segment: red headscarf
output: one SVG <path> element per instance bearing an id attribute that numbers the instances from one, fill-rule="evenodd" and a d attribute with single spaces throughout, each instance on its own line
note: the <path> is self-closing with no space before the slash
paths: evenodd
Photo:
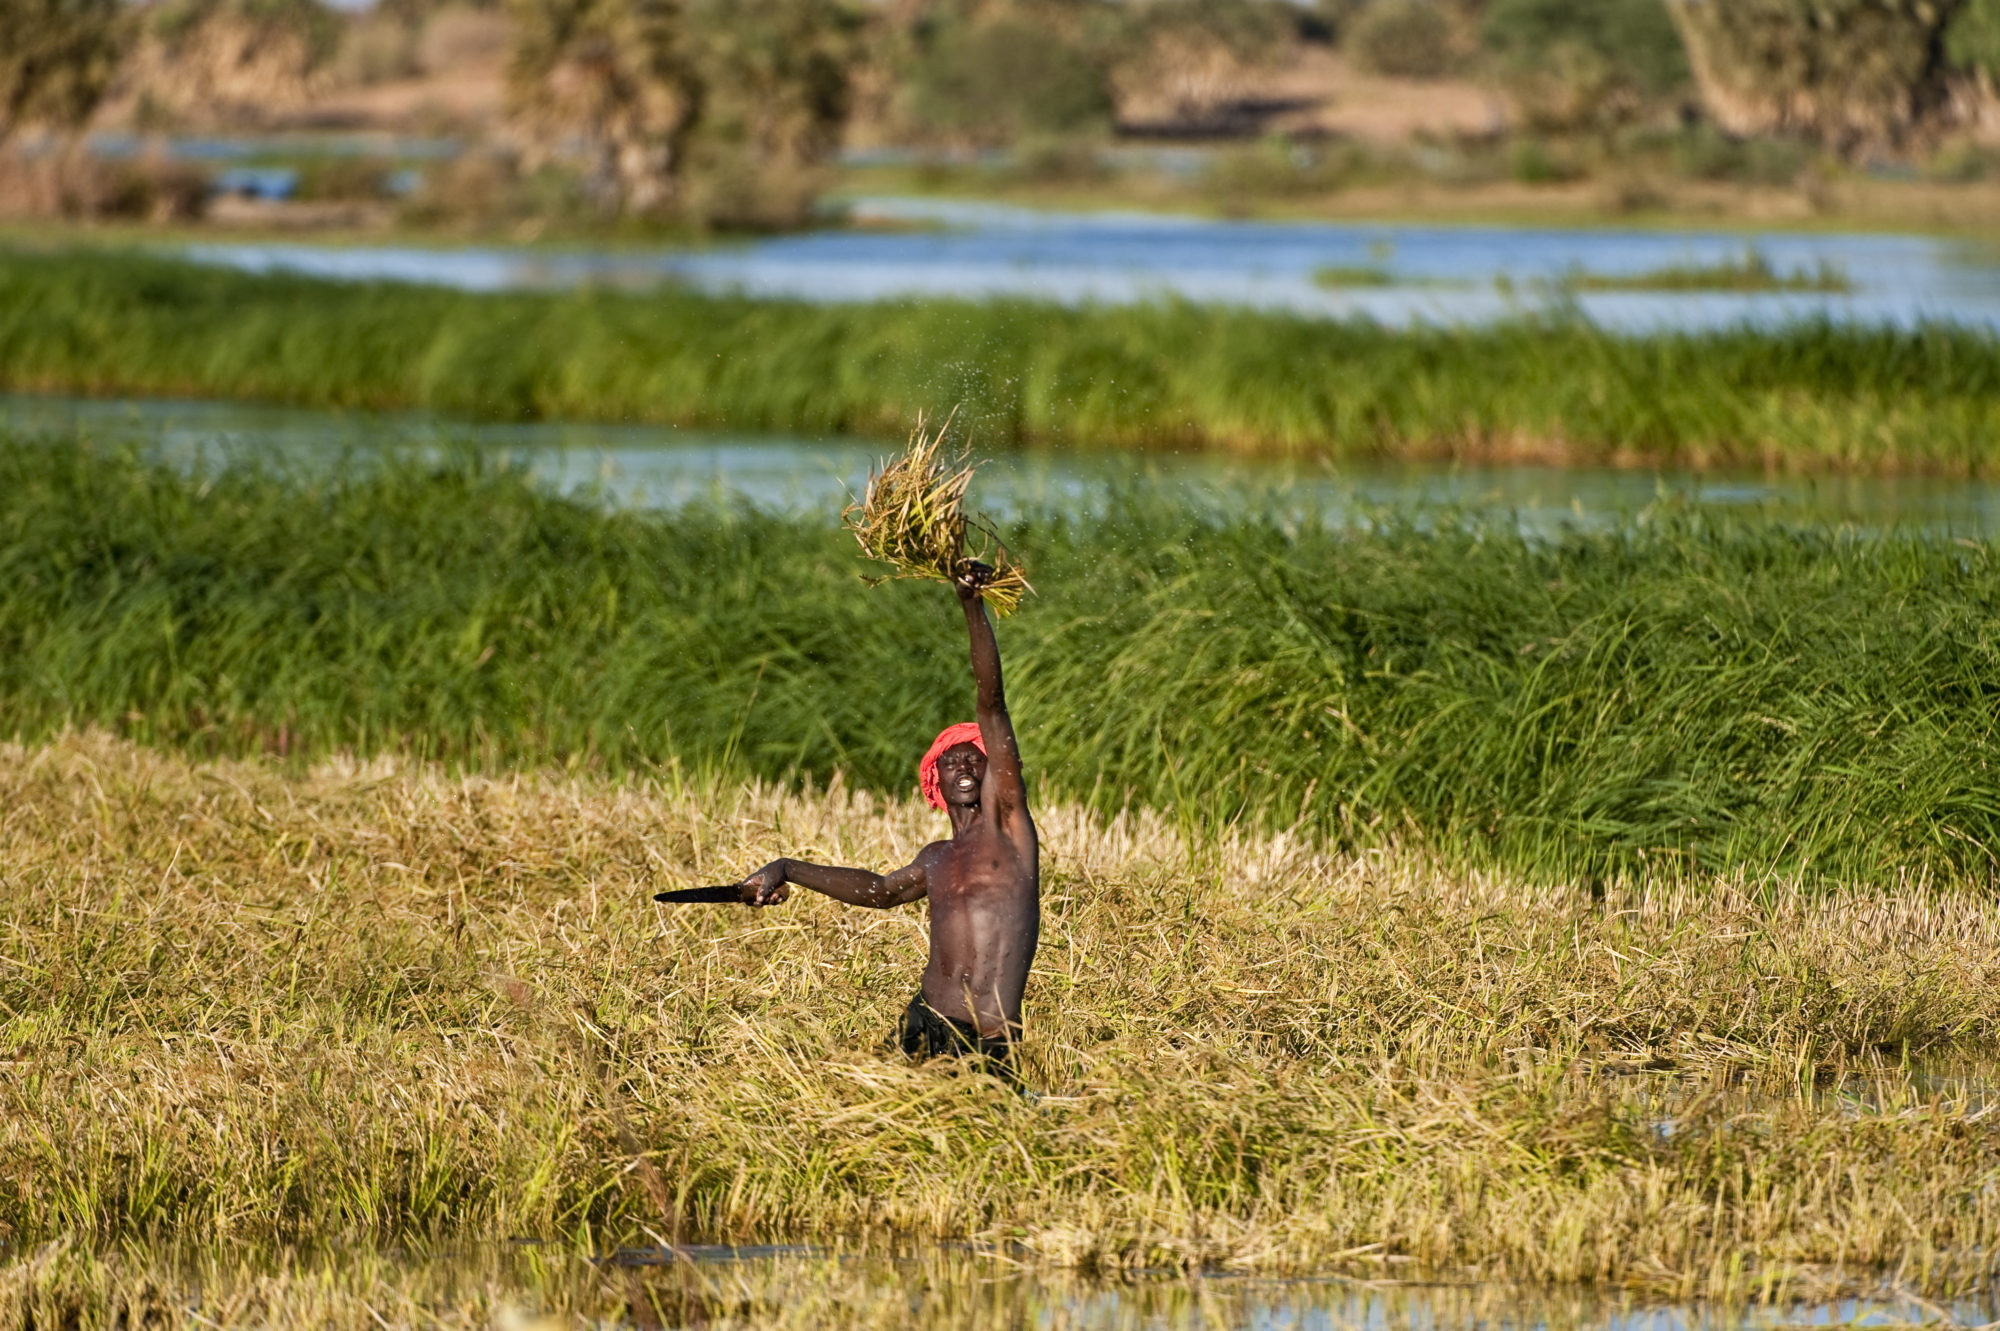
<path id="1" fill-rule="evenodd" d="M 977 722 L 963 722 L 948 727 L 937 736 L 920 763 L 920 787 L 926 802 L 934 808 L 944 810 L 946 806 L 938 773 L 938 759 L 947 750 L 960 743 L 971 742 L 984 754 L 986 750 Z"/>

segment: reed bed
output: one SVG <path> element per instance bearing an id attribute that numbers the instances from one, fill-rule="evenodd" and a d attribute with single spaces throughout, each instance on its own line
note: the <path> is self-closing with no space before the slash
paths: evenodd
<path id="1" fill-rule="evenodd" d="M 1010 694 L 1030 775 L 1048 799 L 1169 811 L 1192 841 L 1227 825 L 1294 830 L 1332 845 L 1416 847 L 1451 864 L 1579 880 L 1771 873 L 1893 888 L 1915 881 L 1990 888 L 2000 818 L 2000 565 L 1991 542 L 1803 528 L 1660 509 L 1609 530 L 1530 540 L 1504 521 L 1420 510 L 1378 513 L 1364 530 L 1281 512 L 1227 520 L 1115 498 L 1088 523 L 1029 515 L 1009 524 L 1042 593 L 1002 628 Z M 0 443 L 0 731 L 29 739 L 84 725 L 203 753 L 398 753 L 486 771 L 553 765 L 602 771 L 845 781 L 872 792 L 907 793 L 924 743 L 972 702 L 952 597 L 929 584 L 862 585 L 866 567 L 835 522 L 737 509 L 618 513 L 554 496 L 477 458 L 383 458 L 317 479 L 244 469 L 197 475 L 60 438 Z"/>
<path id="2" fill-rule="evenodd" d="M 1750 249 L 1739 256 L 1717 262 L 1676 264 L 1634 273 L 1601 273 L 1576 268 L 1562 277 L 1560 285 L 1577 291 L 1641 291 L 1664 292 L 1722 291 L 1733 292 L 1814 292 L 1845 293 L 1854 290 L 1853 281 L 1841 268 L 1824 259 L 1815 268 L 1778 269 L 1760 250 Z"/>
<path id="3" fill-rule="evenodd" d="M 1288 836 L 1222 835 L 1192 854 L 1170 820 L 1043 806 L 1046 918 L 1027 1011 L 1028 1097 L 989 1077 L 907 1065 L 877 1047 L 918 977 L 924 945 L 919 911 L 863 912 L 808 896 L 770 911 L 655 907 L 651 891 L 737 872 L 782 851 L 869 865 L 903 861 L 939 827 L 922 805 L 850 792 L 534 773 L 485 778 L 395 761 L 328 761 L 300 774 L 265 760 L 198 762 L 86 733 L 0 751 L 0 1162 L 0 1235 L 15 1253 L 54 1239 L 88 1250 L 146 1239 L 268 1245 L 433 1245 L 526 1236 L 589 1252 L 625 1241 L 814 1239 L 851 1244 L 970 1238 L 1009 1245 L 1019 1261 L 1089 1271 L 1168 1266 L 1589 1282 L 1670 1296 L 1784 1297 L 1896 1282 L 1930 1296 L 1985 1287 L 2000 1230 L 2000 1142 L 1971 1084 L 1925 1077 L 1926 1060 L 1984 1055 L 2000 1033 L 2000 907 L 1983 894 L 1802 890 L 1778 881 L 1591 890 L 1488 875 L 1444 875 L 1408 855 L 1338 855 Z"/>
<path id="4" fill-rule="evenodd" d="M 345 408 L 419 407 L 498 418 L 542 417 L 906 435 L 923 411 L 954 403 L 982 440 L 1281 452 L 1335 457 L 1489 457 L 1862 471 L 1992 473 L 2000 461 L 2000 346 L 1990 334 L 1939 326 L 1901 332 L 1809 324 L 1789 329 L 1623 338 L 1571 321 L 1415 331 L 1187 304 L 1075 309 L 1019 302 L 828 305 L 680 293 L 469 294 L 419 287 L 249 275 L 134 254 L 83 250 L 0 253 L 0 386 L 18 390 L 237 397 Z"/>

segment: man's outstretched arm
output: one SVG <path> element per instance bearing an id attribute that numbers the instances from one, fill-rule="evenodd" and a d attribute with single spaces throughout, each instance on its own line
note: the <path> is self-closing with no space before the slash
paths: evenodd
<path id="1" fill-rule="evenodd" d="M 968 625 L 971 662 L 976 688 L 976 717 L 987 756 L 987 783 L 993 799 L 994 811 L 1001 823 L 1025 804 L 1025 792 L 1017 741 L 1006 704 L 997 641 L 980 592 L 984 566 L 974 564 L 975 576 L 955 583 Z"/>
<path id="2" fill-rule="evenodd" d="M 779 859 L 743 879 L 744 903 L 755 906 L 777 905 L 789 898 L 789 884 L 797 884 L 849 904 L 873 908 L 887 908 L 919 900 L 927 895 L 927 878 L 921 859 L 885 875 L 861 869 L 825 866 L 789 859 Z"/>

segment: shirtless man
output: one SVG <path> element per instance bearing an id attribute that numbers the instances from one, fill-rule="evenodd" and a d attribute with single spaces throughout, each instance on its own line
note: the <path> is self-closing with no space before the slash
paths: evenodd
<path id="1" fill-rule="evenodd" d="M 1012 1043 L 1020 1035 L 1023 992 L 1039 934 L 1039 874 L 1037 834 L 1027 808 L 1017 742 L 1004 699 L 998 648 L 980 592 L 992 570 L 976 563 L 955 586 L 966 618 L 976 690 L 976 725 L 961 724 L 943 731 L 920 767 L 924 795 L 951 818 L 952 839 L 927 844 L 910 864 L 886 874 L 780 858 L 742 880 L 743 901 L 758 907 L 785 902 L 793 883 L 858 907 L 887 908 L 925 898 L 930 902 L 930 953 L 920 989 L 900 1021 L 899 1036 L 903 1052 L 917 1059 L 970 1052 L 993 1060 L 1002 1075 L 1012 1075 Z"/>

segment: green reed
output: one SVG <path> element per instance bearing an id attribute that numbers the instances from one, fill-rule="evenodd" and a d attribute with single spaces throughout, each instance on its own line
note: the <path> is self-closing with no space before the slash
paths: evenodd
<path id="1" fill-rule="evenodd" d="M 1778 269 L 1762 252 L 1753 248 L 1736 257 L 1717 262 L 1675 264 L 1634 273 L 1601 273 L 1575 268 L 1558 280 L 1561 287 L 1579 291 L 1695 292 L 1699 291 L 1851 293 L 1855 286 L 1844 270 L 1824 259 L 1814 268 Z"/>
<path id="2" fill-rule="evenodd" d="M 1035 571 L 1038 594 L 1000 633 L 1030 773 L 1055 798 L 1174 809 L 1190 828 L 1294 825 L 1336 844 L 1416 843 L 1453 859 L 1561 873 L 1802 872 L 1884 883 L 1921 875 L 1990 882 L 2000 825 L 2000 571 L 1991 542 L 1802 528 L 1665 508 L 1608 530 L 1528 539 L 1506 521 L 1419 511 L 1378 513 L 1365 528 L 1256 515 L 1222 521 L 1114 495 L 1098 518 L 1010 523 L 1009 543 Z M 971 706 L 961 627 L 936 587 L 863 584 L 866 569 L 834 522 L 732 508 L 617 513 L 553 495 L 479 457 L 373 457 L 316 477 L 244 468 L 197 475 L 61 438 L 0 443 L 0 728 L 27 737 L 85 723 L 200 752 L 398 752 L 478 769 L 553 764 L 848 781 L 902 792 L 929 737 Z"/>
<path id="3" fill-rule="evenodd" d="M 1567 318 L 1464 329 L 1387 330 L 1376 325 L 1174 303 L 1072 309 L 1017 301 L 833 305 L 698 295 L 682 291 L 471 294 L 422 287 L 248 275 L 132 253 L 0 252 L 0 386 L 16 389 L 238 397 L 342 407 L 420 407 L 499 418 L 551 417 L 905 435 L 919 414 L 957 406 L 984 441 L 1075 441 L 1132 446 L 1192 446 L 1340 456 L 1538 456 L 1580 460 L 1644 457 L 1696 466 L 1751 462 L 1789 468 L 1992 470 L 2000 460 L 2000 343 L 1986 333 L 1936 326 L 1901 332 L 1808 324 L 1786 330 L 1619 337 Z"/>

